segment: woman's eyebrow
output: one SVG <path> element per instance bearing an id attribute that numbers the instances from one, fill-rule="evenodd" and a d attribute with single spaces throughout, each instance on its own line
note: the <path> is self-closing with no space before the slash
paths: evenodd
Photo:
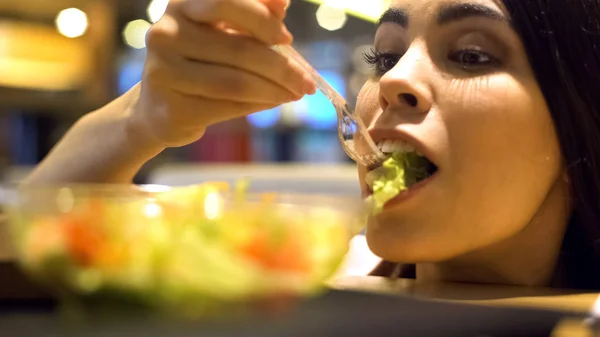
<path id="1" fill-rule="evenodd" d="M 470 3 L 461 3 L 457 4 L 450 4 L 441 6 L 438 15 L 438 25 L 445 25 L 455 21 L 473 17 L 481 17 L 496 21 L 509 23 L 509 21 L 504 14 L 492 8 L 483 5 Z"/>
<path id="2" fill-rule="evenodd" d="M 405 28 L 409 25 L 409 19 L 408 15 L 404 10 L 397 8 L 392 7 L 385 11 L 378 21 L 378 27 L 384 23 L 388 23 L 388 22 L 397 24 Z"/>
<path id="3" fill-rule="evenodd" d="M 437 20 L 439 25 L 445 25 L 453 22 L 472 17 L 482 17 L 497 21 L 509 23 L 509 21 L 504 14 L 492 8 L 483 5 L 471 3 L 455 3 L 455 4 L 442 5 L 439 11 Z M 399 8 L 392 7 L 385 11 L 378 21 L 378 27 L 384 23 L 394 23 L 403 27 L 407 28 L 409 24 L 409 16 L 406 11 Z"/>

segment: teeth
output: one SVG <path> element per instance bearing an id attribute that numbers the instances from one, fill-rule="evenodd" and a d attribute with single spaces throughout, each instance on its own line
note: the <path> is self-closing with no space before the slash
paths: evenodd
<path id="1" fill-rule="evenodd" d="M 382 142 L 381 148 L 382 152 L 386 153 L 390 153 L 394 152 L 394 143 L 396 143 L 392 140 L 386 140 Z"/>
<path id="2" fill-rule="evenodd" d="M 407 151 L 408 147 L 408 143 L 405 142 L 401 140 L 394 140 L 392 143 L 392 152 L 409 152 L 411 151 Z"/>
<path id="3" fill-rule="evenodd" d="M 414 146 L 402 140 L 395 140 L 387 139 L 381 141 L 377 143 L 378 148 L 384 153 L 403 152 L 409 153 L 417 151 L 416 152 L 417 155 L 422 156 L 424 155 L 420 151 L 416 150 Z"/>

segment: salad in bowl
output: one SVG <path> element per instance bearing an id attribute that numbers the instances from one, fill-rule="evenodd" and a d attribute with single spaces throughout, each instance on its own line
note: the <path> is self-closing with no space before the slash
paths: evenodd
<path id="1" fill-rule="evenodd" d="M 59 187 L 25 186 L 2 190 L 2 202 L 9 220 L 14 245 L 21 265 L 28 274 L 49 286 L 59 294 L 84 298 L 106 297 L 124 299 L 152 307 L 168 308 L 250 301 L 279 294 L 298 296 L 313 296 L 324 289 L 324 282 L 336 272 L 349 248 L 350 239 L 362 228 L 365 214 L 360 200 L 329 197 L 279 194 L 255 194 L 248 192 L 246 183 L 242 182 L 232 189 L 225 183 L 211 183 L 187 187 L 143 186 L 77 185 Z"/>

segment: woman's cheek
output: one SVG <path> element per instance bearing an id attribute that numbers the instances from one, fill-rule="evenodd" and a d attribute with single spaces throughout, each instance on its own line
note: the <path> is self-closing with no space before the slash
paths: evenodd
<path id="1" fill-rule="evenodd" d="M 483 147 L 490 152 L 505 150 L 508 144 L 516 145 L 523 137 L 527 138 L 528 132 L 523 134 L 524 129 L 530 130 L 539 128 L 538 124 L 541 122 L 537 105 L 544 105 L 543 101 L 539 102 L 531 96 L 530 92 L 509 76 L 498 76 L 474 78 L 469 80 L 451 82 L 445 94 L 438 96 L 439 111 L 449 129 L 450 143 L 457 151 L 465 146 L 469 148 L 474 146 L 478 148 Z M 509 146 L 513 151 L 516 147 Z"/>

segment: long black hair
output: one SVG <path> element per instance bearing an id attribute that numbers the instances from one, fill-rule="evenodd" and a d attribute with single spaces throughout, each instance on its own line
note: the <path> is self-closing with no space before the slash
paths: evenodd
<path id="1" fill-rule="evenodd" d="M 600 0 L 503 0 L 514 27 L 520 36 L 528 56 L 529 60 L 552 116 L 568 173 L 574 210 L 567 232 L 556 273 L 555 286 L 575 288 L 600 289 L 600 12 Z"/>

